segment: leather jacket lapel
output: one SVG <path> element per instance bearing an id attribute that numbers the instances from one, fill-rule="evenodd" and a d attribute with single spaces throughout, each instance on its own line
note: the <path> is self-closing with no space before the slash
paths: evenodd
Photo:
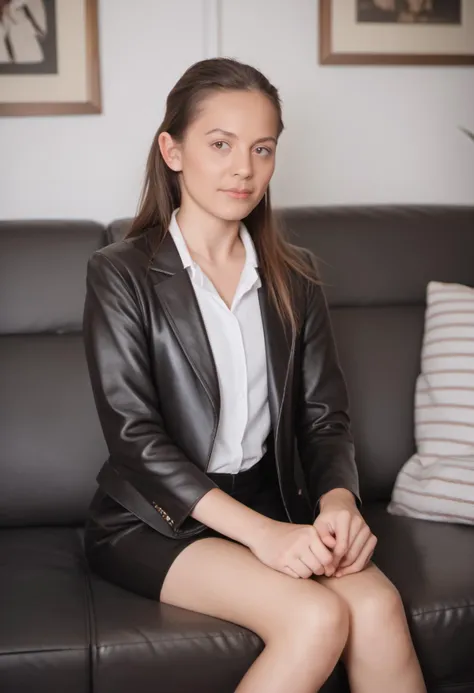
<path id="1" fill-rule="evenodd" d="M 182 270 L 177 274 L 155 286 L 160 302 L 179 343 L 201 382 L 211 402 L 217 419 L 220 409 L 220 393 L 217 372 L 214 359 L 200 309 L 190 279 L 186 270 Z"/>
<path id="2" fill-rule="evenodd" d="M 152 270 L 169 276 L 162 281 L 158 281 L 155 285 L 155 290 L 171 327 L 188 360 L 199 378 L 211 402 L 217 420 L 219 415 L 220 407 L 220 395 L 217 371 L 209 340 L 197 299 L 188 272 L 184 269 L 178 252 L 171 236 L 167 232 L 161 245 L 150 266 Z"/>
<path id="3" fill-rule="evenodd" d="M 277 454 L 279 450 L 281 424 L 286 406 L 290 398 L 286 396 L 291 389 L 291 364 L 294 348 L 294 340 L 289 329 L 285 329 L 281 319 L 268 293 L 264 279 L 262 277 L 262 285 L 259 290 L 259 296 L 265 339 L 267 358 L 268 390 L 269 404 Z"/>
<path id="4" fill-rule="evenodd" d="M 293 389 L 293 364 L 295 344 L 295 339 L 289 328 L 285 327 L 274 305 L 262 279 L 262 286 L 259 290 L 259 297 L 264 330 L 267 358 L 268 396 L 274 439 L 274 451 L 282 501 L 285 507 L 288 517 L 297 517 L 299 522 L 303 516 L 300 508 L 294 509 L 287 504 L 285 489 L 293 489 L 295 484 L 293 477 L 293 419 L 292 415 Z"/>
<path id="5" fill-rule="evenodd" d="M 155 285 L 155 289 L 171 326 L 182 348 L 202 383 L 211 401 L 217 418 L 220 410 L 220 397 L 217 371 L 204 323 L 189 275 L 183 267 L 179 254 L 170 234 L 166 234 L 150 266 L 152 270 L 167 275 Z M 277 457 L 281 457 L 281 425 L 291 398 L 286 396 L 291 390 L 291 366 L 294 350 L 294 340 L 289 329 L 285 327 L 269 295 L 261 270 L 257 267 L 261 280 L 261 286 L 258 290 L 265 340 L 267 364 L 269 406 L 276 447 Z"/>

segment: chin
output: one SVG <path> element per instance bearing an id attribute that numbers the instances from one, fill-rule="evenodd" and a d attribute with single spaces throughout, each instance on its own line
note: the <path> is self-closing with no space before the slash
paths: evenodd
<path id="1" fill-rule="evenodd" d="M 226 221 L 240 221 L 249 215 L 256 206 L 255 202 L 248 200 L 231 200 L 225 204 L 216 205 L 215 210 L 215 216 Z"/>

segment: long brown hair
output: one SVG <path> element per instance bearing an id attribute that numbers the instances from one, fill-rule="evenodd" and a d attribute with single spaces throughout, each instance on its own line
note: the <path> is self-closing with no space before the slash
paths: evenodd
<path id="1" fill-rule="evenodd" d="M 167 98 L 165 116 L 155 136 L 148 156 L 145 179 L 136 216 L 125 238 L 138 236 L 150 227 L 156 227 L 156 246 L 152 249 L 154 255 L 168 230 L 173 210 L 181 205 L 181 195 L 178 174 L 169 168 L 161 155 L 158 139 L 161 132 L 167 132 L 177 141 L 182 141 L 188 126 L 198 116 L 198 108 L 202 101 L 212 93 L 226 91 L 259 91 L 268 97 L 276 109 L 278 117 L 278 137 L 283 130 L 280 98 L 277 90 L 261 72 L 250 66 L 229 58 L 214 58 L 200 61 L 189 67 L 170 92 Z M 295 331 L 299 329 L 302 321 L 292 293 L 291 270 L 319 284 L 311 265 L 297 247 L 285 240 L 282 228 L 275 218 L 271 208 L 269 187 L 265 194 L 259 203 L 243 221 L 250 233 L 258 255 L 262 277 L 268 288 L 270 298 L 273 302 L 281 319 Z"/>

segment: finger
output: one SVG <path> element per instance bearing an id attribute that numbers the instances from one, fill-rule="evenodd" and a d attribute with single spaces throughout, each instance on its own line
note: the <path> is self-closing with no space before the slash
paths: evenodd
<path id="1" fill-rule="evenodd" d="M 298 578 L 299 580 L 300 576 L 290 567 L 291 566 L 285 565 L 282 570 L 282 572 L 294 578 Z"/>
<path id="2" fill-rule="evenodd" d="M 312 570 L 298 557 L 293 557 L 291 561 L 291 567 L 301 578 L 306 579 L 312 575 Z"/>
<path id="3" fill-rule="evenodd" d="M 341 568 L 345 568 L 354 563 L 362 551 L 367 542 L 372 535 L 370 528 L 366 524 L 360 531 L 356 537 L 352 545 L 349 549 L 346 555 L 340 565 Z"/>
<path id="4" fill-rule="evenodd" d="M 362 552 L 354 563 L 346 568 L 336 571 L 335 577 L 343 577 L 343 576 L 359 572 L 365 567 L 374 551 L 377 542 L 377 538 L 372 534 L 364 547 Z"/>
<path id="5" fill-rule="evenodd" d="M 337 571 L 334 577 L 344 577 L 344 575 L 350 575 L 354 573 L 359 573 L 366 568 L 374 552 L 373 549 L 370 549 L 371 541 L 369 540 L 361 553 L 352 565 Z"/>
<path id="6" fill-rule="evenodd" d="M 366 525 L 363 518 L 359 515 L 353 517 L 351 523 L 350 527 L 348 544 L 348 548 L 345 554 L 340 561 L 339 564 L 340 567 L 345 567 L 351 564 L 356 557 L 353 550 L 354 544 L 358 539 L 361 532 Z M 352 548 L 352 554 L 350 553 Z"/>
<path id="7" fill-rule="evenodd" d="M 335 525 L 336 541 L 336 545 L 333 552 L 335 566 L 337 567 L 340 561 L 344 556 L 348 549 L 349 536 L 351 521 L 351 515 L 349 511 L 343 510 L 337 514 Z"/>
<path id="8" fill-rule="evenodd" d="M 333 549 L 336 543 L 336 539 L 333 531 L 326 522 L 317 519 L 313 525 L 317 531 L 320 538 L 327 548 Z"/>
<path id="9" fill-rule="evenodd" d="M 316 557 L 309 547 L 300 553 L 299 559 L 310 569 L 312 574 L 319 575 L 325 575 L 325 567 L 321 563 Z"/>
<path id="10" fill-rule="evenodd" d="M 315 542 L 310 545 L 310 548 L 312 552 L 316 557 L 322 567 L 322 571 L 317 571 L 313 570 L 314 574 L 319 575 L 324 575 L 328 577 L 332 576 L 336 570 L 336 566 L 334 564 L 334 555 L 330 552 L 324 551 L 325 544 L 319 534 L 319 529 L 315 526 L 317 532 L 317 536 L 320 542 Z M 336 543 L 336 539 L 331 535 L 327 535 L 332 539 L 334 544 Z M 324 552 L 320 551 L 322 547 Z"/>
<path id="11" fill-rule="evenodd" d="M 354 542 L 364 526 L 367 526 L 364 520 L 361 515 L 355 515 L 352 519 L 350 529 L 348 545 L 348 550 L 345 555 L 349 552 Z"/>
<path id="12" fill-rule="evenodd" d="M 309 545 L 311 551 L 322 566 L 328 566 L 333 564 L 333 554 L 324 544 L 320 538 L 318 533 L 316 532 L 314 538 Z"/>
<path id="13" fill-rule="evenodd" d="M 365 536 L 368 538 L 372 533 L 370 529 L 362 516 L 358 515 L 359 522 L 354 522 L 355 527 L 360 527 L 352 542 L 349 542 L 349 548 L 340 564 L 340 567 L 346 567 L 354 562 L 362 548 L 362 543 L 366 544 L 361 538 Z M 351 526 L 351 534 L 352 532 L 352 524 Z"/>
<path id="14" fill-rule="evenodd" d="M 334 564 L 329 565 L 331 566 L 325 566 L 324 571 L 325 578 L 326 577 L 331 577 L 335 574 L 336 568 Z"/>
<path id="15" fill-rule="evenodd" d="M 332 550 L 335 547 L 336 543 L 336 538 L 333 534 L 328 533 L 324 535 L 321 535 L 320 533 L 320 537 L 326 547 Z"/>

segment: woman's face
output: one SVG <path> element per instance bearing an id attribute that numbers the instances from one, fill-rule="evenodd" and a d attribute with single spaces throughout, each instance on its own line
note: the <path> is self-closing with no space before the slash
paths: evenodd
<path id="1" fill-rule="evenodd" d="M 264 195 L 274 170 L 278 128 L 278 115 L 270 100 L 259 92 L 232 91 L 213 94 L 202 102 L 198 115 L 188 128 L 177 155 L 179 160 L 181 189 L 184 203 L 187 195 L 200 207 L 217 218 L 233 221 L 243 219 L 255 208 Z"/>

